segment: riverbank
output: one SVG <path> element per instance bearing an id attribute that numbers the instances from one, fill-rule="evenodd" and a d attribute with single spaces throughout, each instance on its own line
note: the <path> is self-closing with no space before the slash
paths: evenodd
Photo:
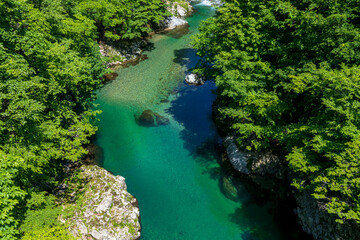
<path id="1" fill-rule="evenodd" d="M 217 148 L 219 137 L 211 120 L 211 106 L 215 96 L 211 93 L 215 88 L 214 84 L 208 83 L 200 87 L 189 86 L 183 82 L 190 67 L 194 67 L 198 60 L 190 44 L 190 36 L 198 32 L 197 27 L 201 21 L 213 15 L 215 11 L 211 6 L 196 5 L 196 14 L 187 19 L 189 26 L 189 35 L 175 36 L 171 33 L 154 35 L 150 42 L 154 44 L 153 50 L 145 52 L 149 59 L 134 66 L 117 71 L 118 77 L 99 91 L 97 103 L 102 111 L 96 141 L 103 153 L 102 166 L 112 172 L 126 177 L 129 191 L 138 198 L 141 215 L 143 239 L 237 239 L 246 238 L 284 240 L 283 231 L 273 221 L 269 204 L 256 202 L 251 194 L 243 187 L 239 188 L 235 197 L 229 197 L 224 190 L 225 185 L 231 191 L 231 185 L 222 180 L 228 175 L 220 166 L 221 156 Z M 136 116 L 142 115 L 147 109 L 169 119 L 169 124 L 158 126 L 147 126 L 139 125 Z"/>
<path id="2" fill-rule="evenodd" d="M 87 146 L 88 153 L 80 164 L 71 164 L 64 168 L 68 169 L 67 175 L 60 187 L 58 194 L 63 200 L 64 213 L 66 217 L 61 217 L 61 221 L 67 225 L 67 228 L 76 239 L 105 239 L 109 238 L 124 239 L 139 239 L 141 234 L 140 219 L 140 214 L 137 199 L 128 193 L 124 178 L 120 176 L 115 176 L 101 167 L 95 165 L 101 165 L 102 157 L 101 149 L 93 143 Z M 99 45 L 101 55 L 108 58 L 107 67 L 114 71 L 104 75 L 104 83 L 115 80 L 118 75 L 117 71 L 121 65 L 122 68 L 136 65 L 141 61 L 146 60 L 147 56 L 142 54 L 144 50 L 150 50 L 151 46 L 148 41 L 149 39 L 118 43 L 110 45 L 101 41 Z M 184 0 L 166 2 L 168 9 L 172 16 L 166 18 L 160 23 L 159 28 L 156 33 L 166 33 L 174 30 L 175 28 L 182 27 L 188 28 L 188 23 L 182 19 L 190 15 L 193 10 L 188 1 Z M 148 34 L 151 36 L 156 32 Z"/>
<path id="3" fill-rule="evenodd" d="M 279 156 L 272 152 L 262 153 L 260 152 L 256 153 L 248 151 L 244 149 L 240 150 L 235 141 L 235 137 L 224 137 L 224 156 L 223 161 L 224 165 L 229 167 L 232 174 L 235 178 L 244 179 L 250 182 L 256 189 L 256 195 L 260 198 L 266 199 L 275 203 L 275 209 L 277 222 L 285 229 L 287 229 L 288 235 L 291 239 L 314 239 L 318 240 L 329 239 L 349 239 L 354 240 L 360 238 L 359 226 L 353 222 L 340 223 L 336 221 L 336 217 L 328 213 L 324 205 L 314 199 L 308 191 L 302 192 L 298 192 L 293 189 L 289 181 L 291 178 L 291 173 L 285 160 L 280 160 Z"/>
<path id="4" fill-rule="evenodd" d="M 111 70 L 116 71 L 120 67 L 126 67 L 130 65 L 134 65 L 143 60 L 147 59 L 146 55 L 141 54 L 147 50 L 151 50 L 152 46 L 148 41 L 154 34 L 165 33 L 173 30 L 176 28 L 183 28 L 185 33 L 189 26 L 187 21 L 185 21 L 185 18 L 190 16 L 194 10 L 191 4 L 190 5 L 191 0 L 184 0 L 168 1 L 168 0 L 164 2 L 166 9 L 170 14 L 170 16 L 165 16 L 163 20 L 158 23 L 153 32 L 148 33 L 144 39 L 137 39 L 129 41 L 123 41 L 107 42 L 99 41 L 100 54 L 108 59 L 106 64 Z M 116 79 L 112 76 L 106 74 L 105 79 L 107 81 Z"/>

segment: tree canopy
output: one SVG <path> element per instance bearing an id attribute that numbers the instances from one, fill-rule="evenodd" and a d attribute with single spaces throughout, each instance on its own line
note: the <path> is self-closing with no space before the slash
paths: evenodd
<path id="1" fill-rule="evenodd" d="M 97 129 L 91 123 L 97 113 L 91 110 L 91 103 L 95 96 L 94 91 L 102 85 L 102 75 L 106 72 L 105 63 L 100 54 L 97 41 L 123 41 L 143 37 L 155 27 L 167 14 L 164 3 L 160 0 L 19 0 L 0 0 L 0 239 L 15 239 L 25 233 L 28 238 L 38 238 L 46 233 L 41 228 L 49 229 L 50 235 L 60 231 L 58 226 L 53 224 L 55 213 L 50 211 L 55 200 L 49 194 L 54 193 L 57 185 L 61 179 L 63 161 L 78 161 L 87 152 L 84 147 Z M 36 216 L 44 216 L 44 225 L 34 226 L 32 220 Z M 28 205 L 37 198 L 38 205 Z M 42 213 L 36 211 L 43 209 Z"/>
<path id="2" fill-rule="evenodd" d="M 330 214 L 334 214 L 339 222 L 348 221 L 360 222 L 360 48 L 360 0 L 340 0 L 336 1 L 318 0 L 259 0 L 245 1 L 227 0 L 225 5 L 218 10 L 216 17 L 209 19 L 202 24 L 199 33 L 193 43 L 199 54 L 203 59 L 194 71 L 216 80 L 220 120 L 228 126 L 227 131 L 237 134 L 239 146 L 255 151 L 275 149 L 286 159 L 292 172 L 292 185 L 301 191 L 309 191 L 326 209 Z"/>

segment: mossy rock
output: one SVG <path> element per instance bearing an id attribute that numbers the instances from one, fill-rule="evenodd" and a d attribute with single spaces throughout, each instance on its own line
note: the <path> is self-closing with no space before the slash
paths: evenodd
<path id="1" fill-rule="evenodd" d="M 113 73 L 104 74 L 104 81 L 106 82 L 110 81 L 115 80 L 118 75 L 119 74 L 115 72 L 111 72 Z"/>
<path id="2" fill-rule="evenodd" d="M 141 126 L 152 127 L 150 126 L 155 126 L 166 125 L 170 123 L 169 119 L 156 113 L 151 110 L 147 109 L 148 110 L 144 110 L 141 115 L 135 117 L 136 122 Z"/>
<path id="3" fill-rule="evenodd" d="M 234 185 L 231 179 L 226 177 L 223 177 L 222 182 L 222 189 L 224 193 L 224 195 L 228 198 L 232 200 L 237 201 L 238 197 L 238 191 Z"/>

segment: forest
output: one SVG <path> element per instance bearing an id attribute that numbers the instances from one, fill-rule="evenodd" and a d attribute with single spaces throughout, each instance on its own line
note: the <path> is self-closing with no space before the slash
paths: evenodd
<path id="1" fill-rule="evenodd" d="M 236 136 L 239 147 L 251 151 L 265 151 L 270 149 L 284 159 L 291 173 L 290 178 L 292 186 L 298 190 L 307 192 L 316 199 L 320 205 L 340 223 L 360 223 L 360 41 L 360 0 L 329 1 L 325 0 L 269 0 L 243 1 L 227 0 L 225 5 L 218 10 L 217 16 L 204 22 L 200 28 L 200 32 L 194 40 L 194 45 L 203 60 L 194 71 L 216 81 L 218 96 L 217 113 L 219 125 L 229 134 Z"/>
<path id="2" fill-rule="evenodd" d="M 308 192 L 340 223 L 360 223 L 360 0 L 226 0 L 224 5 L 217 10 L 216 16 L 207 20 L 201 25 L 199 34 L 193 40 L 194 47 L 202 59 L 193 71 L 214 80 L 217 86 L 216 120 L 224 132 L 236 136 L 239 147 L 248 151 L 265 151 L 270 149 L 284 159 L 290 172 L 290 183 L 296 191 Z M 157 28 L 160 21 L 169 15 L 164 0 L 0 0 L 0 239 L 74 239 L 58 219 L 63 210 L 56 196 L 60 185 L 66 177 L 65 167 L 79 161 L 87 154 L 86 146 L 97 131 L 95 124 L 99 111 L 92 110 L 96 92 L 103 84 L 103 75 L 110 72 L 106 67 L 106 59 L 100 55 L 99 42 L 127 42 L 142 39 Z"/>
<path id="3" fill-rule="evenodd" d="M 89 142 L 89 138 L 94 135 L 96 128 L 92 123 L 99 112 L 91 110 L 95 90 L 102 86 L 102 77 L 107 71 L 105 65 L 106 59 L 102 58 L 99 51 L 98 41 L 127 41 L 144 37 L 155 28 L 159 21 L 168 15 L 164 3 L 160 0 L 0 0 L 0 239 L 7 239 L 42 239 L 46 238 L 65 239 L 71 238 L 57 219 L 61 210 L 54 195 L 58 186 L 64 178 L 64 166 L 69 163 L 79 161 L 87 152 L 84 146 Z"/>

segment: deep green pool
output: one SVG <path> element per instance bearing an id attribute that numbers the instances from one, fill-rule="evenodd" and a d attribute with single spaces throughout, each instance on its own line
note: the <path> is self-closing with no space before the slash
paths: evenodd
<path id="1" fill-rule="evenodd" d="M 193 66 L 197 60 L 194 52 L 189 45 L 191 35 L 197 32 L 198 23 L 215 13 L 211 7 L 196 6 L 197 12 L 189 19 L 190 33 L 180 38 L 169 35 L 157 35 L 152 39 L 153 49 L 147 53 L 149 58 L 135 66 L 119 70 L 119 77 L 99 91 L 97 103 L 103 112 L 100 116 L 99 129 L 96 142 L 103 150 L 103 165 L 107 170 L 125 177 L 129 192 L 138 199 L 141 213 L 142 239 L 148 240 L 175 239 L 225 239 L 262 239 L 266 240 L 283 239 L 266 207 L 256 205 L 244 188 L 240 186 L 238 202 L 226 198 L 221 188 L 222 179 L 225 174 L 218 164 L 220 156 L 215 147 L 219 139 L 211 119 L 211 106 L 215 97 L 212 93 L 213 84 L 208 83 L 200 87 L 187 86 L 183 82 L 186 69 Z M 136 124 L 134 116 L 146 109 L 150 109 L 170 119 L 170 125 L 155 127 L 141 127 Z M 165 99 L 171 100 L 167 103 L 159 102 Z"/>

